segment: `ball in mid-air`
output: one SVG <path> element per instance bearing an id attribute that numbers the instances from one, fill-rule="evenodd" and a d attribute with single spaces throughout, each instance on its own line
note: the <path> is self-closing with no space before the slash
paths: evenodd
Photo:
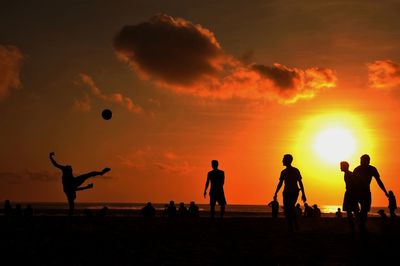
<path id="1" fill-rule="evenodd" d="M 111 119 L 112 115 L 112 111 L 109 109 L 104 109 L 101 114 L 103 119 L 107 120 Z"/>

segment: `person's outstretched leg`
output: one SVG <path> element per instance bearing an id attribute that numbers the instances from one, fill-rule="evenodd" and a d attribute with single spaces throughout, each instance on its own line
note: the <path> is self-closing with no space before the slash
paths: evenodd
<path id="1" fill-rule="evenodd" d="M 94 171 L 84 174 L 81 175 L 74 178 L 74 183 L 76 188 L 77 188 L 83 184 L 87 179 L 95 176 L 102 175 L 110 171 L 110 168 L 104 168 L 102 171 L 98 172 L 99 171 Z"/>

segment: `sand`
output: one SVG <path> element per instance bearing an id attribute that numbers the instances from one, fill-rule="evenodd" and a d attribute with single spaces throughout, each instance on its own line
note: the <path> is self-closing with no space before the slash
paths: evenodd
<path id="1" fill-rule="evenodd" d="M 14 265 L 22 263 L 32 265 L 220 265 L 224 264 L 231 265 L 353 265 L 380 264 L 394 260 L 394 265 L 398 259 L 400 228 L 400 219 L 382 219 L 378 217 L 369 218 L 367 226 L 369 230 L 368 234 L 350 233 L 345 218 L 340 219 L 328 217 L 317 219 L 302 218 L 300 231 L 289 233 L 284 218 L 257 217 L 232 215 L 223 220 L 218 219 L 212 220 L 202 214 L 200 218 L 144 218 L 136 216 L 112 215 L 104 217 L 91 217 L 79 216 L 71 218 L 64 216 L 35 216 L 28 219 L 23 217 L 10 219 L 0 215 L 0 252 L 3 261 L 8 260 L 12 262 L 1 265 Z"/>

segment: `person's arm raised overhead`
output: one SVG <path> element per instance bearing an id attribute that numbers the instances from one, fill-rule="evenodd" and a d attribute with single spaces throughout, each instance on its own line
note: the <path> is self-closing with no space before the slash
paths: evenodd
<path id="1" fill-rule="evenodd" d="M 56 153 L 53 152 L 49 153 L 49 158 L 53 165 L 58 168 L 62 170 L 64 167 L 64 166 L 57 163 L 54 158 L 55 154 Z"/>

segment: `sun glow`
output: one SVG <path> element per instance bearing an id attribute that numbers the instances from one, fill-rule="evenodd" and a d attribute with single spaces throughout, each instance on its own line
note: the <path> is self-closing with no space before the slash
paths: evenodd
<path id="1" fill-rule="evenodd" d="M 328 127 L 324 129 L 317 134 L 313 147 L 314 150 L 320 158 L 329 163 L 336 164 L 343 160 L 349 160 L 353 155 L 356 149 L 357 144 L 352 132 L 346 128 L 340 127 Z"/>

